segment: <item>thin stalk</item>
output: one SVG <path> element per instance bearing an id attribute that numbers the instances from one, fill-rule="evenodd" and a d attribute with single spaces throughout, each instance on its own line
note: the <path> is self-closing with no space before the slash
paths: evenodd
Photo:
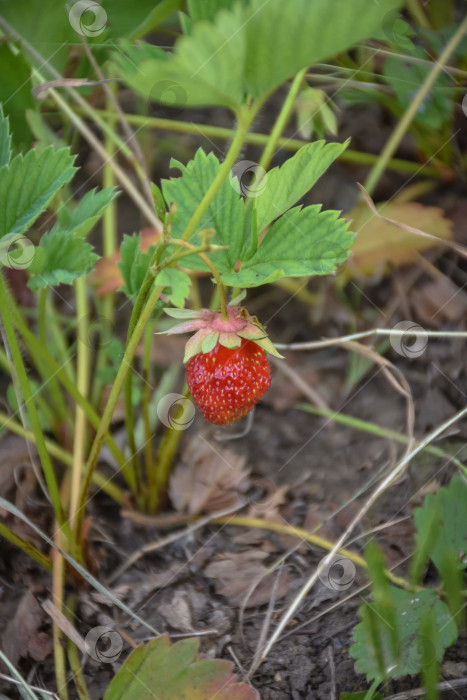
<path id="1" fill-rule="evenodd" d="M 223 127 L 151 117 L 125 113 L 125 117 L 129 123 L 142 128 L 146 128 L 192 134 L 203 137 L 226 140 L 232 139 L 235 130 Z M 398 158 L 391 158 L 386 165 L 388 169 L 404 173 L 412 174 L 419 173 L 424 176 L 440 178 L 440 169 L 435 166 L 426 165 L 420 171 L 420 163 L 405 160 Z M 376 164 L 381 156 L 373 154 L 356 151 L 352 149 L 346 149 L 339 157 L 339 161 L 368 166 Z M 281 137 L 277 141 L 277 147 L 288 151 L 295 152 L 310 142 L 305 140 L 294 138 Z M 245 143 L 265 147 L 269 139 L 268 135 L 250 131 L 245 137 Z M 104 110 L 95 110 L 106 119 L 110 119 L 114 116 L 112 112 Z"/>
<path id="2" fill-rule="evenodd" d="M 91 361 L 89 343 L 89 309 L 85 277 L 80 277 L 75 282 L 76 311 L 77 325 L 77 361 L 76 365 L 77 383 L 77 389 L 83 397 L 87 397 L 89 387 L 90 367 Z M 71 485 L 69 513 L 70 526 L 73 530 L 79 496 L 86 445 L 86 413 L 78 404 L 75 409 L 75 421 L 73 447 L 73 461 Z"/>
<path id="3" fill-rule="evenodd" d="M 259 168 L 266 170 L 268 169 L 273 156 L 278 144 L 278 142 L 290 118 L 295 101 L 307 72 L 307 67 L 297 73 L 291 85 L 290 89 L 278 115 L 259 162 Z"/>
<path id="4" fill-rule="evenodd" d="M 83 478 L 74 532 L 76 538 L 80 536 L 92 475 L 96 467 L 100 452 L 110 425 L 111 420 L 127 375 L 131 367 L 136 350 L 152 313 L 158 302 L 162 287 L 156 286 L 152 291 L 126 347 L 125 352 L 111 391 L 92 445 L 87 463 L 83 472 Z"/>
<path id="5" fill-rule="evenodd" d="M 68 638 L 67 645 L 67 654 L 70 667 L 73 674 L 73 679 L 77 693 L 80 699 L 81 700 L 91 700 L 87 690 L 82 669 L 81 660 L 76 645 Z M 77 600 L 75 595 L 72 594 L 67 597 L 65 609 L 65 615 L 72 625 L 74 621 L 74 616 Z"/>
<path id="6" fill-rule="evenodd" d="M 48 346 L 47 337 L 47 329 L 50 323 L 50 319 L 53 315 L 48 308 L 48 288 L 46 287 L 40 290 L 38 306 L 38 332 L 39 340 L 45 348 Z M 48 382 L 48 390 L 57 412 L 59 424 L 68 417 L 68 413 L 65 404 L 63 396 L 61 392 L 57 380 L 54 378 Z M 37 368 L 42 376 L 45 380 L 49 379 L 38 363 L 36 362 Z M 54 415 L 50 424 L 55 428 L 56 422 Z"/>
<path id="7" fill-rule="evenodd" d="M 146 486 L 148 489 L 151 482 L 151 477 L 154 470 L 153 457 L 153 453 L 152 434 L 150 420 L 150 410 L 151 378 L 151 352 L 155 323 L 154 321 L 149 323 L 146 329 L 145 334 L 143 352 L 143 377 L 142 398 L 141 402 L 144 431 L 144 451 L 146 475 Z"/>
<path id="8" fill-rule="evenodd" d="M 54 620 L 53 628 L 54 667 L 57 687 L 59 696 L 62 700 L 68 700 L 67 676 L 65 650 L 63 643 L 63 632 Z M 65 586 L 65 560 L 58 550 L 54 550 L 52 554 L 53 560 L 52 587 L 52 601 L 56 608 L 61 612 L 63 607 L 63 598 Z M 63 540 L 62 531 L 58 529 L 54 538 L 55 543 L 59 549 L 66 548 L 66 544 Z"/>
<path id="9" fill-rule="evenodd" d="M 0 537 L 2 537 L 20 549 L 34 560 L 48 572 L 52 572 L 52 564 L 49 557 L 40 552 L 35 546 L 18 535 L 0 520 Z"/>
<path id="10" fill-rule="evenodd" d="M 170 426 L 166 431 L 160 444 L 157 456 L 154 474 L 156 479 L 156 487 L 151 489 L 148 496 L 148 513 L 156 513 L 160 502 L 160 496 L 163 489 L 167 487 L 170 471 L 174 457 L 184 431 Z M 187 399 L 190 395 L 186 382 L 181 393 Z M 174 418 L 175 424 L 178 417 L 176 413 Z M 183 412 L 183 408 L 181 405 L 178 411 Z"/>
<path id="11" fill-rule="evenodd" d="M 102 490 L 120 505 L 124 504 L 125 495 L 121 488 L 105 477 L 99 472 L 95 471 L 93 477 L 93 483 Z M 0 425 L 12 432 L 22 437 L 32 444 L 35 444 L 35 438 L 33 432 L 26 429 L 18 422 L 7 414 L 0 412 Z M 58 460 L 66 466 L 71 468 L 73 465 L 73 455 L 62 448 L 53 441 L 46 439 L 45 441 L 47 449 L 50 455 Z"/>
<path id="12" fill-rule="evenodd" d="M 117 202 L 115 198 L 106 208 L 103 215 L 102 236 L 103 254 L 105 258 L 110 258 L 116 253 L 118 232 L 117 219 Z M 101 335 L 96 360 L 96 367 L 92 389 L 91 400 L 93 405 L 99 405 L 102 389 L 102 383 L 98 372 L 106 366 L 106 344 L 107 338 Z M 115 293 L 105 295 L 102 301 L 102 314 L 108 321 L 109 328 L 113 328 L 115 320 Z M 116 184 L 114 173 L 108 162 L 103 165 L 103 188 L 113 188 Z M 115 155 L 114 143 L 109 134 L 105 132 L 104 139 L 104 147 L 111 160 Z M 116 117 L 109 125 L 114 129 L 117 121 Z M 111 93 L 116 89 L 113 84 L 108 86 Z M 110 332 L 105 327 L 104 334 Z M 111 105 L 107 99 L 107 106 Z"/>
<path id="13" fill-rule="evenodd" d="M 47 345 L 47 297 L 48 289 L 49 288 L 45 287 L 40 290 L 39 294 L 38 311 L 38 332 L 39 340 L 45 345 Z"/>
<path id="14" fill-rule="evenodd" d="M 386 168 L 389 161 L 397 149 L 403 137 L 408 129 L 418 110 L 428 95 L 438 76 L 443 69 L 452 54 L 462 39 L 467 29 L 467 15 L 447 44 L 440 56 L 438 61 L 435 62 L 431 70 L 412 101 L 400 120 L 391 136 L 385 146 L 377 162 L 370 172 L 364 186 L 368 193 L 372 195 L 380 179 Z"/>
<path id="15" fill-rule="evenodd" d="M 0 315 L 3 321 L 4 330 L 18 378 L 23 400 L 28 413 L 30 422 L 35 438 L 38 453 L 41 463 L 49 494 L 59 526 L 69 529 L 66 523 L 61 501 L 57 479 L 45 443 L 45 438 L 41 428 L 40 423 L 29 382 L 16 336 L 12 323 L 7 294 L 2 274 L 0 271 Z"/>

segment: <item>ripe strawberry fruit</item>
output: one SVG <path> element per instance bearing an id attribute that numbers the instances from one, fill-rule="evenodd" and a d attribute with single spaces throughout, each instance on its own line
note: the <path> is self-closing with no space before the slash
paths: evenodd
<path id="1" fill-rule="evenodd" d="M 281 357 L 267 336 L 265 330 L 255 317 L 251 317 L 245 309 L 233 305 L 227 307 L 227 312 L 225 316 L 211 310 L 203 309 L 196 311 L 177 309 L 165 309 L 168 314 L 180 319 L 188 319 L 182 324 L 171 329 L 168 333 L 196 332 L 186 344 L 184 361 L 187 362 L 187 380 L 193 399 L 207 420 L 218 425 L 226 425 L 240 419 L 250 412 L 257 402 L 270 386 L 271 381 L 270 368 L 265 352 Z"/>
<path id="2" fill-rule="evenodd" d="M 250 340 L 242 339 L 240 347 L 231 349 L 218 343 L 209 353 L 198 353 L 188 361 L 186 371 L 187 381 L 194 401 L 206 419 L 212 423 L 220 425 L 226 425 L 238 420 L 250 412 L 260 398 L 270 386 L 271 378 L 269 363 L 263 349 Z"/>

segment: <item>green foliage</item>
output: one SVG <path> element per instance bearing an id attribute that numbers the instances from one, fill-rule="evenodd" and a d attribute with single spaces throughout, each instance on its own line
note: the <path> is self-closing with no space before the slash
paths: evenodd
<path id="1" fill-rule="evenodd" d="M 134 234 L 130 236 L 125 234 L 120 250 L 121 260 L 119 267 L 124 280 L 124 285 L 121 290 L 131 299 L 134 299 L 141 287 L 155 250 L 155 246 L 153 244 L 144 254 L 141 250 L 141 234 Z"/>
<path id="2" fill-rule="evenodd" d="M 180 169 L 182 176 L 162 182 L 162 191 L 168 204 L 176 202 L 176 211 L 173 218 L 171 231 L 174 238 L 181 238 L 192 216 L 221 168 L 218 158 L 212 153 L 206 154 L 202 149 L 198 149 L 194 158 L 185 166 L 172 159 L 171 165 Z M 240 256 L 243 242 L 244 206 L 241 198 L 226 179 L 200 223 L 198 231 L 204 228 L 215 228 L 215 237 L 210 241 L 214 244 L 230 246 L 226 250 L 214 251 L 209 256 L 221 272 L 231 272 Z M 208 270 L 205 263 L 196 256 L 191 256 L 183 260 L 183 266 L 192 269 Z M 191 238 L 191 243 L 197 244 L 202 243 L 196 235 Z"/>
<path id="3" fill-rule="evenodd" d="M 9 46 L 0 44 L 0 74 L 2 78 L 0 82 L 0 102 L 3 103 L 5 114 L 10 117 L 15 145 L 29 146 L 32 139 L 32 133 L 26 119 L 26 110 L 34 106 L 34 101 L 31 93 L 30 70 L 28 63 L 20 53 L 13 53 Z"/>
<path id="4" fill-rule="evenodd" d="M 348 229 L 348 223 L 339 216 L 339 212 L 331 210 L 322 212 L 319 204 L 304 208 L 296 207 L 283 214 L 272 226 L 254 255 L 243 263 L 239 272 L 222 274 L 222 278 L 225 283 L 233 286 L 252 287 L 271 282 L 286 276 L 293 277 L 327 274 L 336 270 L 336 266 L 347 259 L 354 236 Z"/>
<path id="5" fill-rule="evenodd" d="M 258 696 L 251 686 L 245 683 L 237 683 L 232 671 L 232 663 L 226 660 L 208 659 L 197 660 L 199 641 L 195 639 L 186 639 L 171 645 L 166 635 L 134 649 L 106 690 L 103 700 L 123 700 L 127 698 L 134 700 L 151 700 L 157 695 L 158 700 L 179 700 L 184 697 L 193 700 L 235 700 L 256 700 Z"/>
<path id="6" fill-rule="evenodd" d="M 163 293 L 168 297 L 168 300 L 173 306 L 182 308 L 189 294 L 191 283 L 190 277 L 182 271 L 175 268 L 167 267 L 160 271 L 156 277 L 155 283 L 164 287 Z"/>
<path id="7" fill-rule="evenodd" d="M 281 0 L 253 0 L 243 6 L 239 2 L 230 10 L 224 9 L 215 13 L 221 3 L 210 3 L 205 12 L 200 11 L 200 3 L 193 3 L 196 17 L 209 18 L 213 21 L 196 21 L 193 26 L 185 22 L 185 28 L 191 32 L 177 41 L 172 55 L 162 57 L 160 51 L 147 46 L 136 50 L 124 45 L 128 53 L 128 59 L 115 55 L 119 73 L 128 84 L 147 98 L 178 106 L 215 105 L 227 106 L 236 111 L 245 103 L 248 95 L 261 100 L 301 69 L 345 50 L 355 44 L 379 33 L 384 18 L 390 10 L 400 6 L 400 0 L 386 0 L 385 4 L 369 3 L 365 0 L 353 0 L 352 4 L 344 0 L 295 0 L 293 9 Z M 177 89 L 168 90 L 170 84 Z"/>
<path id="8" fill-rule="evenodd" d="M 2 204 L 0 211 L 0 238 L 9 233 L 22 233 L 28 228 L 46 207 L 54 195 L 63 185 L 71 180 L 76 169 L 73 166 L 74 158 L 67 147 L 56 152 L 51 146 L 39 153 L 34 149 L 30 151 L 24 156 L 20 154 L 13 159 L 11 163 L 0 168 L 0 200 Z"/>
<path id="9" fill-rule="evenodd" d="M 329 167 L 343 152 L 347 148 L 349 140 L 343 144 L 335 143 L 326 144 L 321 140 L 302 147 L 280 167 L 273 168 L 265 177 L 265 185 L 261 192 L 254 200 L 254 206 L 256 211 L 258 231 L 260 232 L 268 225 L 292 206 L 308 192 Z"/>
<path id="10" fill-rule="evenodd" d="M 446 550 L 453 552 L 458 569 L 463 569 L 467 568 L 467 485 L 461 475 L 456 475 L 452 479 L 448 487 L 439 489 L 435 494 L 428 494 L 425 499 L 423 507 L 415 511 L 414 518 L 417 530 L 416 539 L 417 545 L 422 541 L 424 531 L 430 526 L 434 511 L 436 515 L 436 524 L 433 529 L 434 533 L 429 552 L 429 556 L 440 572 L 441 571 Z"/>
<path id="11" fill-rule="evenodd" d="M 2 105 L 0 103 L 0 168 L 6 165 L 10 162 L 11 154 L 11 136 L 9 128 L 9 119 L 4 116 Z"/>
<path id="12" fill-rule="evenodd" d="M 36 273 L 28 282 L 28 286 L 34 290 L 59 284 L 71 284 L 75 279 L 84 275 L 92 270 L 99 256 L 93 252 L 93 247 L 81 237 L 75 235 L 72 230 L 65 230 L 55 229 L 42 237 L 39 244 L 39 250 L 46 253 L 39 258 L 38 270 L 32 264 L 31 269 Z"/>
<path id="13" fill-rule="evenodd" d="M 445 648 L 453 643 L 457 637 L 457 629 L 446 605 L 442 602 L 434 591 L 426 590 L 413 593 L 390 586 L 389 588 L 393 614 L 391 621 L 396 624 L 396 629 L 399 640 L 398 654 L 393 654 L 390 621 L 386 619 L 378 607 L 370 622 L 368 612 L 372 610 L 372 604 L 366 602 L 359 610 L 361 621 L 354 630 L 354 643 L 349 651 L 356 661 L 355 669 L 366 674 L 368 681 L 386 676 L 392 678 L 421 672 L 427 652 L 423 649 L 429 646 L 431 659 L 441 660 Z M 427 610 L 433 618 L 437 633 L 427 640 L 421 636 L 421 622 Z M 378 658 L 379 654 L 382 662 L 382 668 Z"/>
<path id="14" fill-rule="evenodd" d="M 98 191 L 95 189 L 88 191 L 73 209 L 63 206 L 60 207 L 57 214 L 58 222 L 54 230 L 59 229 L 63 231 L 72 231 L 76 237 L 83 237 L 87 235 L 101 217 L 108 205 L 114 200 L 118 193 L 115 188 L 108 188 Z"/>

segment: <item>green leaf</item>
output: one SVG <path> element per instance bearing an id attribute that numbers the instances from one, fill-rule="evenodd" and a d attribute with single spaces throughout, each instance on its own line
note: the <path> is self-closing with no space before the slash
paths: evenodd
<path id="1" fill-rule="evenodd" d="M 159 49 L 145 45 L 129 50 L 127 45 L 121 43 L 121 47 L 127 51 L 128 60 L 117 53 L 114 57 L 117 63 L 119 76 L 132 88 L 148 99 L 179 107 L 215 104 L 229 107 L 234 110 L 243 102 L 244 94 L 243 82 L 245 53 L 245 33 L 243 27 L 244 18 L 240 6 L 236 6 L 232 12 L 224 10 L 219 12 L 214 23 L 206 22 L 199 22 L 194 25 L 192 34 L 181 38 L 176 42 L 173 55 L 169 58 Z"/>
<path id="2" fill-rule="evenodd" d="M 348 229 L 348 223 L 339 216 L 339 212 L 331 210 L 320 212 L 320 204 L 304 208 L 296 207 L 288 211 L 277 221 L 272 226 L 255 254 L 243 264 L 238 273 L 222 273 L 222 279 L 226 284 L 243 287 L 253 287 L 285 277 L 302 277 L 317 274 L 327 274 L 335 271 L 337 265 L 347 259 L 354 236 Z"/>
<path id="3" fill-rule="evenodd" d="M 412 593 L 390 586 L 391 598 L 395 613 L 394 618 L 400 643 L 397 657 L 392 651 L 390 627 L 380 610 L 373 618 L 376 622 L 379 645 L 387 677 L 393 678 L 420 672 L 429 646 L 432 659 L 440 661 L 443 656 L 445 647 L 451 645 L 457 639 L 457 629 L 446 605 L 440 600 L 435 592 L 430 590 L 423 590 L 416 593 Z M 365 673 L 369 681 L 379 677 L 380 673 L 374 642 L 364 611 L 370 609 L 366 602 L 359 610 L 361 621 L 356 627 L 353 634 L 355 643 L 349 649 L 351 655 L 356 661 L 355 667 L 358 672 Z M 437 636 L 426 640 L 420 633 L 421 620 L 428 610 L 433 619 L 437 630 Z"/>
<path id="4" fill-rule="evenodd" d="M 172 167 L 178 167 L 182 173 L 181 177 L 162 181 L 162 191 L 168 204 L 175 202 L 177 207 L 172 224 L 172 235 L 177 238 L 182 236 L 192 216 L 220 169 L 219 159 L 212 153 L 207 154 L 200 148 L 193 159 L 185 166 L 175 161 L 171 162 Z M 216 233 L 211 242 L 218 245 L 227 245 L 228 249 L 210 252 L 209 256 L 220 271 L 232 271 L 241 253 L 243 242 L 243 230 L 244 206 L 241 198 L 228 181 L 224 181 L 198 227 L 198 232 L 203 228 L 214 228 Z M 209 269 L 199 257 L 194 255 L 183 259 L 183 266 L 192 269 L 205 270 Z M 191 243 L 200 244 L 200 238 L 195 234 L 191 239 Z"/>
<path id="5" fill-rule="evenodd" d="M 164 289 L 164 293 L 168 296 L 169 301 L 176 307 L 182 308 L 189 294 L 191 283 L 190 277 L 182 271 L 174 268 L 167 267 L 157 274 L 155 284 L 170 288 L 170 292 Z"/>
<path id="6" fill-rule="evenodd" d="M 402 4 L 400 0 L 386 0 L 380 3 L 357 0 L 294 0 L 293 7 L 283 0 L 252 0 L 245 13 L 245 25 L 247 48 L 246 71 L 246 91 L 254 97 L 264 97 L 286 80 L 292 77 L 301 69 L 340 53 L 354 45 L 378 34 L 381 30 L 384 19 L 389 12 Z"/>
<path id="7" fill-rule="evenodd" d="M 10 162 L 11 154 L 11 136 L 9 128 L 9 122 L 8 118 L 4 116 L 2 106 L 0 103 L 0 168 L 6 165 Z"/>
<path id="8" fill-rule="evenodd" d="M 268 224 L 286 211 L 305 195 L 329 167 L 333 161 L 337 159 L 348 146 L 348 139 L 344 144 L 332 143 L 326 144 L 321 140 L 302 147 L 280 167 L 276 167 L 267 173 L 265 185 L 261 192 L 254 200 L 257 217 L 258 231 L 262 231 Z"/>
<path id="9" fill-rule="evenodd" d="M 423 541 L 423 533 L 429 528 L 433 518 L 433 510 L 437 515 L 437 525 L 433 528 L 434 536 L 428 552 L 429 556 L 440 572 L 443 568 L 444 553 L 448 550 L 452 551 L 459 569 L 467 568 L 467 485 L 461 475 L 457 475 L 452 478 L 448 487 L 441 488 L 434 494 L 428 494 L 425 498 L 423 507 L 416 510 L 414 514 L 415 525 L 417 529 L 416 538 L 417 546 Z"/>
<path id="10" fill-rule="evenodd" d="M 45 258 L 40 273 L 33 276 L 28 282 L 28 286 L 34 290 L 59 284 L 70 284 L 77 278 L 90 272 L 98 258 L 91 245 L 82 238 L 75 236 L 72 231 L 55 230 L 41 237 L 39 249 L 45 252 Z"/>
<path id="11" fill-rule="evenodd" d="M 31 84 L 30 67 L 21 53 L 14 53 L 6 43 L 0 46 L 0 74 L 2 78 L 0 82 L 0 100 L 3 104 L 5 115 L 10 117 L 10 121 L 14 144 L 29 147 L 32 140 L 32 134 L 25 116 L 26 110 L 35 106 L 31 91 Z"/>
<path id="12" fill-rule="evenodd" d="M 11 232 L 22 233 L 28 228 L 45 208 L 57 191 L 72 178 L 76 169 L 73 166 L 74 157 L 67 148 L 56 151 L 51 146 L 38 153 L 33 149 L 24 156 L 20 155 L 16 156 L 11 163 L 0 168 L 0 200 L 2 204 L 0 211 L 0 238 Z"/>
<path id="13" fill-rule="evenodd" d="M 237 0 L 188 0 L 187 5 L 188 11 L 191 19 L 194 22 L 205 20 L 213 21 L 220 9 L 231 9 Z"/>
<path id="14" fill-rule="evenodd" d="M 219 3 L 210 4 L 204 13 L 201 9 L 201 2 L 194 5 L 199 11 L 198 17 L 207 16 L 214 21 L 183 22 L 184 26 L 191 33 L 178 38 L 171 56 L 148 46 L 128 51 L 128 60 L 115 53 L 114 58 L 118 65 L 118 73 L 129 86 L 148 98 L 157 99 L 163 103 L 177 106 L 222 105 L 237 111 L 247 100 L 248 94 L 261 100 L 286 80 L 294 76 L 300 69 L 335 55 L 380 32 L 382 23 L 388 12 L 400 6 L 402 0 L 387 0 L 383 3 L 369 3 L 365 0 L 294 0 L 293 8 L 282 0 L 253 0 L 244 6 L 240 3 L 235 4 L 230 11 L 226 9 L 214 12 Z"/>
<path id="15" fill-rule="evenodd" d="M 141 250 L 141 234 L 135 234 L 131 236 L 125 234 L 120 248 L 121 260 L 118 265 L 123 277 L 125 283 L 121 290 L 131 299 L 134 299 L 141 287 L 155 250 L 155 246 L 153 244 L 144 254 Z"/>
<path id="16" fill-rule="evenodd" d="M 226 660 L 210 659 L 197 660 L 199 641 L 195 639 L 186 639 L 171 645 L 166 635 L 134 649 L 106 690 L 103 700 L 152 700 L 156 697 L 160 700 L 179 700 L 183 698 L 193 700 L 259 700 L 259 696 L 253 688 L 245 683 L 237 683 L 236 678 L 232 672 L 232 663 Z"/>
<path id="17" fill-rule="evenodd" d="M 62 206 L 58 212 L 58 223 L 55 228 L 65 230 L 73 231 L 75 236 L 85 237 L 94 226 L 100 218 L 109 204 L 114 200 L 118 193 L 117 188 L 108 188 L 98 191 L 95 189 L 88 191 L 73 209 Z"/>

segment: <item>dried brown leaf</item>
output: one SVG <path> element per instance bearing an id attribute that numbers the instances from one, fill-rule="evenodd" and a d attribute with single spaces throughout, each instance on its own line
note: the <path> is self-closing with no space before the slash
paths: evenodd
<path id="1" fill-rule="evenodd" d="M 21 599 L 13 617 L 7 625 L 2 636 L 2 648 L 10 661 L 16 666 L 20 659 L 30 655 L 35 661 L 42 661 L 51 653 L 53 646 L 51 637 L 47 634 L 38 630 L 46 617 L 44 612 L 31 591 L 27 591 Z"/>
<path id="2" fill-rule="evenodd" d="M 176 510 L 195 514 L 203 512 L 210 513 L 241 505 L 243 500 L 241 494 L 245 492 L 249 484 L 249 470 L 246 466 L 246 461 L 244 457 L 237 455 L 231 451 L 209 441 L 200 434 L 189 441 L 183 452 L 181 461 L 172 474 L 170 482 L 170 497 Z"/>

